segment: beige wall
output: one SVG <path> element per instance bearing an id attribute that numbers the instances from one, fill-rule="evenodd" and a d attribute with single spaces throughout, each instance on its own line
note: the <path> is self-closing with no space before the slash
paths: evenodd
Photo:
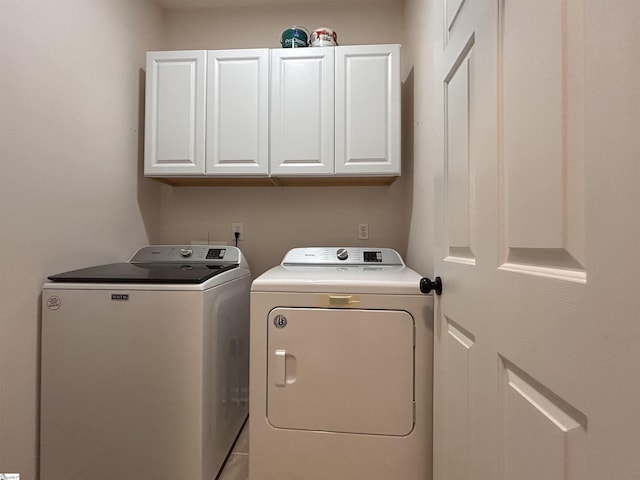
<path id="1" fill-rule="evenodd" d="M 239 245 L 248 258 L 254 274 L 258 275 L 281 260 L 284 253 L 294 246 L 326 245 L 385 246 L 396 248 L 404 255 L 406 251 L 408 226 L 407 202 L 411 199 L 412 182 L 410 166 L 406 158 L 402 166 L 406 173 L 391 186 L 357 187 L 163 187 L 161 233 L 160 240 L 164 243 L 179 243 L 205 238 L 230 240 L 231 222 L 243 222 L 246 240 Z M 326 25 L 337 31 L 339 44 L 403 43 L 402 4 L 398 0 L 352 4 L 318 2 L 313 4 L 255 8 L 232 8 L 177 10 L 167 10 L 167 48 L 172 49 L 197 49 L 279 47 L 280 32 L 294 24 L 311 29 Z M 370 241 L 357 240 L 358 223 L 369 223 Z"/>
<path id="2" fill-rule="evenodd" d="M 350 3 L 335 1 L 295 4 L 265 7 L 235 7 L 200 9 L 167 9 L 167 40 L 169 49 L 215 49 L 238 48 L 280 48 L 279 42 L 282 31 L 294 25 L 302 26 L 311 32 L 314 28 L 323 27 L 333 28 L 338 36 L 338 43 L 343 45 L 377 43 L 402 43 L 402 0 L 364 0 L 360 3 Z"/>
<path id="3" fill-rule="evenodd" d="M 162 12 L 152 0 L 0 0 L 0 233 L 0 472 L 21 473 L 21 480 L 33 480 L 37 472 L 39 336 L 40 326 L 39 293 L 47 275 L 77 267 L 123 259 L 156 234 L 159 220 L 159 189 L 157 183 L 139 178 L 142 133 L 140 111 L 145 50 L 162 48 L 163 28 Z"/>
<path id="4" fill-rule="evenodd" d="M 424 275 L 433 276 L 433 262 L 435 253 L 434 240 L 434 219 L 437 212 L 434 207 L 434 190 L 437 186 L 434 176 L 434 163 L 442 160 L 437 158 L 438 146 L 443 140 L 442 127 L 435 122 L 437 112 L 429 103 L 435 92 L 442 91 L 441 81 L 433 76 L 433 51 L 442 46 L 433 44 L 429 31 L 443 19 L 433 14 L 433 0 L 404 0 L 404 22 L 405 40 L 403 44 L 403 71 L 407 78 L 403 92 L 403 103 L 406 127 L 403 133 L 403 147 L 406 153 L 404 160 L 413 167 L 413 181 L 412 198 L 407 204 L 407 213 L 410 217 L 406 260 L 408 264 Z"/>

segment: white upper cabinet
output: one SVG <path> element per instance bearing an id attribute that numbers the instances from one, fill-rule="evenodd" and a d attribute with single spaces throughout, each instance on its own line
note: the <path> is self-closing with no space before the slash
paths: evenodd
<path id="1" fill-rule="evenodd" d="M 375 46 L 347 46 L 336 48 L 335 98 L 335 174 L 354 175 L 379 174 L 400 175 L 400 127 L 401 123 L 400 110 L 399 45 L 379 45 Z"/>
<path id="2" fill-rule="evenodd" d="M 291 179 L 298 178 L 377 177 L 384 182 L 400 174 L 400 98 L 399 45 L 360 45 L 311 48 L 154 52 L 147 53 L 146 127 L 145 138 L 145 175 L 162 178 L 255 178 Z"/>
<path id="3" fill-rule="evenodd" d="M 268 127 L 269 49 L 252 49 L 246 50 L 156 52 L 148 52 L 147 57 L 146 128 L 145 137 L 145 175 L 161 177 L 210 175 L 215 176 L 268 175 Z"/>
<path id="4" fill-rule="evenodd" d="M 271 175 L 278 176 L 332 175 L 334 171 L 334 47 L 323 47 L 319 48 L 300 48 L 271 50 Z"/>
<path id="5" fill-rule="evenodd" d="M 400 176 L 400 100 L 399 45 L 371 45 L 271 50 L 271 175 L 276 176 Z"/>
<path id="6" fill-rule="evenodd" d="M 268 175 L 268 155 L 269 59 L 269 49 L 208 51 L 207 70 L 207 134 L 206 171 L 207 175 Z"/>
<path id="7" fill-rule="evenodd" d="M 147 57 L 145 136 L 145 174 L 153 176 L 180 175 L 201 175 L 205 173 L 205 51 L 182 51 L 180 52 L 148 52 Z"/>

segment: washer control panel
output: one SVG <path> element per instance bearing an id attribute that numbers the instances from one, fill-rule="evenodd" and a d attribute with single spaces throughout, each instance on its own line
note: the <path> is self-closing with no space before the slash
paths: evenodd
<path id="1" fill-rule="evenodd" d="M 400 255 L 394 249 L 386 248 L 336 247 L 310 247 L 306 248 L 295 248 L 286 253 L 281 265 L 374 265 L 381 266 L 385 265 L 404 266 L 404 263 Z"/>
<path id="2" fill-rule="evenodd" d="M 238 263 L 240 255 L 237 247 L 229 246 L 197 245 L 161 245 L 157 246 L 148 246 L 138 250 L 130 260 L 131 263 L 167 263 L 178 262 L 183 263 L 187 261 L 190 263 Z"/>

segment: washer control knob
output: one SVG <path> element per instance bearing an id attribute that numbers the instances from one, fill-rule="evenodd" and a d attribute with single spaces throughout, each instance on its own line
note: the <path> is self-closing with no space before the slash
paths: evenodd
<path id="1" fill-rule="evenodd" d="M 189 248 L 182 248 L 180 251 L 181 256 L 187 258 L 185 257 L 189 257 L 193 254 L 193 250 Z"/>
<path id="2" fill-rule="evenodd" d="M 336 253 L 339 260 L 343 261 L 348 259 L 348 253 L 347 249 L 343 248 L 339 248 Z"/>

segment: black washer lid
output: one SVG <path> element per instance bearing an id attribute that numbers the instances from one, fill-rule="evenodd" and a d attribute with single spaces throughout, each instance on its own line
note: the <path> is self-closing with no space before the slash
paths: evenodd
<path id="1" fill-rule="evenodd" d="M 114 263 L 79 269 L 47 277 L 53 282 L 80 283 L 113 283 L 136 284 L 200 284 L 213 277 L 224 272 L 238 267 L 238 264 L 224 264 L 220 265 L 196 263 L 192 264 L 166 263 L 145 263 L 141 264 L 125 263 Z"/>

